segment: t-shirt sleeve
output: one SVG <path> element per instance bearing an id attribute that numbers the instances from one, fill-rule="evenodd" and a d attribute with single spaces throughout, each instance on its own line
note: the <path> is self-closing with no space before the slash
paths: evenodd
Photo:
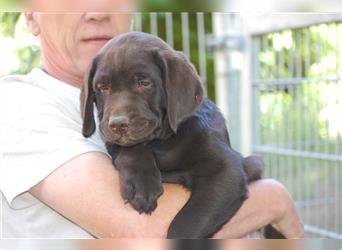
<path id="1" fill-rule="evenodd" d="M 92 151 L 97 151 L 106 153 L 105 147 L 93 138 L 84 138 L 81 132 L 82 126 L 82 121 L 77 108 L 67 104 L 42 90 L 20 82 L 11 82 L 0 86 L 0 150 L 2 159 L 0 164 L 0 188 L 9 203 L 18 195 L 26 191 L 53 172 L 57 168 L 73 158 L 81 154 Z"/>

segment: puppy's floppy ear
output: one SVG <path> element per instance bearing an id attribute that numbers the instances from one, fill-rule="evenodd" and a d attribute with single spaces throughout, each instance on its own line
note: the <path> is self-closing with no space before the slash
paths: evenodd
<path id="1" fill-rule="evenodd" d="M 84 84 L 82 85 L 80 99 L 80 105 L 81 113 L 83 120 L 83 127 L 82 132 L 85 137 L 87 137 L 91 136 L 94 132 L 96 128 L 95 120 L 94 119 L 94 115 L 93 104 L 95 100 L 95 94 L 93 88 L 93 79 L 96 71 L 97 65 L 97 58 L 95 58 L 92 63 L 85 78 Z"/>
<path id="2" fill-rule="evenodd" d="M 167 113 L 170 126 L 172 130 L 176 133 L 179 124 L 191 115 L 202 103 L 204 93 L 201 81 L 197 73 L 195 68 L 182 52 L 177 51 L 169 50 L 158 51 L 162 61 L 162 62 L 166 93 L 167 97 Z"/>

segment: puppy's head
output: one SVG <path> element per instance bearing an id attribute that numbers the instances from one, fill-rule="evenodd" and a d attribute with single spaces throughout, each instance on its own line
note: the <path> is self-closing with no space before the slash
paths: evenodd
<path id="1" fill-rule="evenodd" d="M 83 136 L 89 137 L 95 130 L 95 124 L 93 110 L 93 102 L 97 106 L 101 132 L 107 141 L 122 146 L 131 146 L 138 143 L 150 141 L 157 138 L 161 138 L 176 132 L 179 124 L 191 115 L 201 104 L 203 97 L 203 91 L 201 83 L 195 68 L 186 58 L 183 53 L 174 50 L 159 38 L 144 33 L 132 32 L 114 37 L 99 53 L 93 61 L 81 91 L 81 109 L 83 120 Z"/>

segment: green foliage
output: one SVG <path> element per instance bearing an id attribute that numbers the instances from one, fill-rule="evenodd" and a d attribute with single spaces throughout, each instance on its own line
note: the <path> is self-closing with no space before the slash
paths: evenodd
<path id="1" fill-rule="evenodd" d="M 17 48 L 16 53 L 21 62 L 22 62 L 19 67 L 13 70 L 10 74 L 26 74 L 26 73 L 31 71 L 31 69 L 35 67 L 39 67 L 41 64 L 40 55 L 40 51 L 39 47 L 33 46 L 25 46 L 27 47 Z"/>
<path id="2" fill-rule="evenodd" d="M 3 36 L 9 36 L 13 37 L 15 32 L 16 26 L 17 23 L 20 16 L 20 13 L 16 12 L 0 12 L 0 34 Z"/>
<path id="3" fill-rule="evenodd" d="M 308 28 L 293 30 L 286 30 L 279 32 L 274 32 L 260 37 L 259 43 L 260 43 L 262 49 L 259 54 L 260 66 L 259 77 L 262 79 L 283 78 L 300 77 L 315 77 L 320 73 L 316 71 L 321 69 L 321 75 L 330 76 L 336 76 L 336 55 L 338 38 L 337 35 L 342 26 L 337 23 L 330 24 L 324 24 L 312 26 Z M 330 69 L 325 68 L 330 65 Z M 319 67 L 316 66 L 320 63 Z"/>
<path id="4" fill-rule="evenodd" d="M 0 0 L 0 7 L 2 11 L 18 11 L 22 6 L 24 2 L 23 0 Z"/>
<path id="5" fill-rule="evenodd" d="M 221 0 L 213 0 L 209 1 L 203 0 L 185 0 L 187 1 L 179 0 L 140 0 L 140 10 L 143 12 L 163 12 L 167 11 L 172 12 L 187 12 L 208 11 L 206 12 L 220 11 L 224 5 Z"/>
<path id="6" fill-rule="evenodd" d="M 22 13 L 18 12 L 4 12 L 0 14 L 0 34 L 2 45 L 0 49 L 7 56 L 6 60 L 13 67 L 8 69 L 8 64 L 4 64 L 0 65 L 1 69 L 1 74 L 25 74 L 29 72 L 33 67 L 38 67 L 41 65 L 40 56 L 40 52 L 39 47 L 35 44 L 30 44 L 29 34 L 25 24 L 23 23 L 24 19 L 20 19 Z M 7 72 L 3 72 L 3 68 L 7 69 Z"/>
<path id="7" fill-rule="evenodd" d="M 337 83 L 342 74 L 341 67 L 342 59 L 338 54 L 338 34 L 341 34 L 342 23 L 314 25 L 308 28 L 271 33 L 258 38 L 261 49 L 258 55 L 260 64 L 259 73 L 260 82 L 263 87 L 260 97 L 260 107 L 261 115 L 260 120 L 261 144 L 269 145 L 273 144 L 283 147 L 321 152 L 328 150 L 334 154 L 342 154 L 342 150 L 336 151 L 340 147 L 336 140 L 342 136 L 342 129 L 338 124 L 342 122 L 334 117 L 337 110 L 342 108 L 342 90 L 341 84 Z"/>

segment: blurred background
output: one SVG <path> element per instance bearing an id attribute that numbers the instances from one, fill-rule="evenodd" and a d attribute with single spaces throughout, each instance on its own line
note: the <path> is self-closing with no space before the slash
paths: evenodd
<path id="1" fill-rule="evenodd" d="M 206 89 L 207 96 L 219 106 L 226 118 L 233 147 L 245 155 L 252 154 L 262 155 L 266 163 L 265 176 L 277 179 L 285 185 L 295 200 L 298 209 L 305 224 L 306 236 L 342 239 L 342 66 L 342 16 L 334 6 L 330 13 L 251 13 L 247 10 L 254 6 L 246 6 L 243 1 L 231 6 L 242 12 L 234 13 L 189 11 L 185 12 L 166 12 L 165 7 L 160 7 L 160 1 L 146 1 L 145 10 L 158 10 L 154 12 L 148 11 L 137 12 L 134 17 L 134 30 L 147 32 L 159 36 L 176 49 L 184 51 L 197 68 Z M 0 76 L 11 74 L 23 74 L 40 65 L 38 41 L 28 33 L 23 17 L 17 12 L 1 12 L 0 17 Z M 315 2 L 298 6 L 296 10 L 315 10 Z M 288 5 L 284 2 L 283 10 L 292 9 L 294 5 Z"/>

